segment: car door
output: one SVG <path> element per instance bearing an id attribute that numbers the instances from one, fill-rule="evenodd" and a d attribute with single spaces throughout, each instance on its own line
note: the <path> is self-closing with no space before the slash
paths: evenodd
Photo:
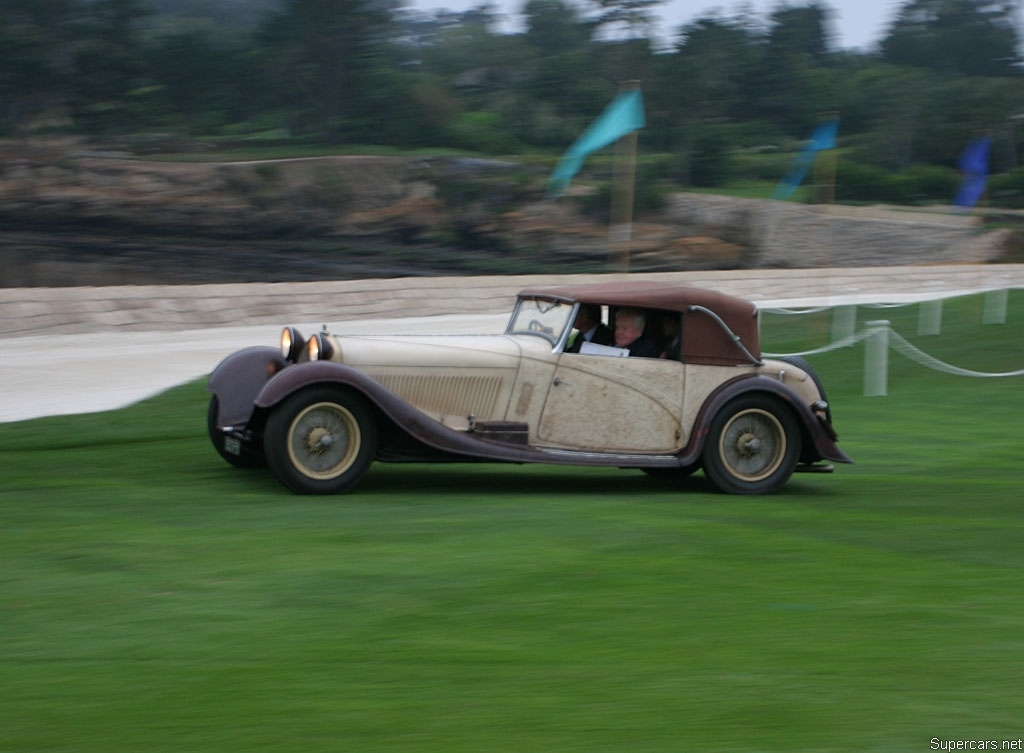
<path id="1" fill-rule="evenodd" d="M 679 362 L 661 359 L 629 358 L 564 353 L 559 358 L 537 430 L 538 443 L 547 446 L 599 452 L 624 452 L 657 453 L 674 451 L 686 443 L 681 421 L 685 369 Z"/>

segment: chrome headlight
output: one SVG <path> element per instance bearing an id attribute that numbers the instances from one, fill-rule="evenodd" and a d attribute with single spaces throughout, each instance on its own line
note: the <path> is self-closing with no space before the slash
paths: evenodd
<path id="1" fill-rule="evenodd" d="M 312 336 L 306 345 L 307 353 L 310 361 L 325 360 L 331 360 L 334 354 L 334 348 L 330 340 L 325 332 L 321 332 Z"/>
<path id="2" fill-rule="evenodd" d="M 282 358 L 292 363 L 297 362 L 299 356 L 307 344 L 304 338 L 295 327 L 289 326 L 284 328 L 281 334 L 280 345 Z"/>

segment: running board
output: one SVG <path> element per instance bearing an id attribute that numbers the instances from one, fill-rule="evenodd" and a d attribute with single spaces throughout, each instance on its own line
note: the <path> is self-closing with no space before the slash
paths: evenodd
<path id="1" fill-rule="evenodd" d="M 833 464 L 829 463 L 819 464 L 798 464 L 794 472 L 801 473 L 809 473 L 826 474 L 833 473 L 835 469 Z"/>

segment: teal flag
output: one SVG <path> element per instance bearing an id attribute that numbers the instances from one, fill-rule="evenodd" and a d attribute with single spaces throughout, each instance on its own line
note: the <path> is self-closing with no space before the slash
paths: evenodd
<path id="1" fill-rule="evenodd" d="M 802 182 L 818 151 L 835 148 L 839 121 L 835 117 L 818 124 L 810 136 L 802 151 L 795 156 L 789 171 L 778 185 L 773 193 L 772 198 L 780 200 L 787 200 Z"/>
<path id="2" fill-rule="evenodd" d="M 639 89 L 631 89 L 619 94 L 602 113 L 567 150 L 553 172 L 549 180 L 549 194 L 561 195 L 567 188 L 572 178 L 580 169 L 585 159 L 589 154 L 613 143 L 621 137 L 645 126 L 645 117 L 642 96 Z"/>

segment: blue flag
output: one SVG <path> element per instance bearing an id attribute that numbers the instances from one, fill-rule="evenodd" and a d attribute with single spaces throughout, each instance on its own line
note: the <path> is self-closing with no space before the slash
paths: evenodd
<path id="1" fill-rule="evenodd" d="M 961 185 L 954 200 L 954 206 L 974 207 L 983 195 L 986 187 L 991 140 L 991 136 L 985 135 L 971 140 L 964 149 L 960 157 L 959 166 L 963 176 Z"/>
<path id="2" fill-rule="evenodd" d="M 772 198 L 783 200 L 790 198 L 805 177 L 818 151 L 835 148 L 839 121 L 836 117 L 819 123 L 811 134 L 804 148 L 795 156 L 788 172 L 773 192 Z"/>
<path id="3" fill-rule="evenodd" d="M 589 154 L 613 143 L 626 134 L 644 127 L 645 119 L 642 97 L 640 89 L 631 89 L 619 94 L 602 113 L 567 150 L 553 172 L 549 180 L 549 193 L 556 195 L 563 194 L 572 178 L 580 169 L 585 159 Z"/>

